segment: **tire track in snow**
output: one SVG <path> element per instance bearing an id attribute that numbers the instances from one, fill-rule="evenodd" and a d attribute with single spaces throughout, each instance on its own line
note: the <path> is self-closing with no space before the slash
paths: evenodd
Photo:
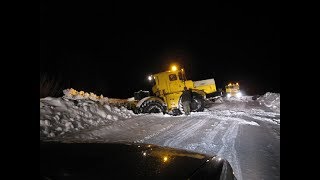
<path id="1" fill-rule="evenodd" d="M 171 128 L 174 127 L 174 131 L 173 129 L 172 131 L 176 132 L 176 125 L 181 127 L 185 126 L 185 122 L 181 123 L 181 117 L 177 117 L 177 118 L 170 121 L 164 122 L 166 123 L 170 124 L 169 125 L 163 128 L 158 131 L 148 135 L 144 136 L 144 137 L 134 141 L 134 142 L 139 143 L 150 143 L 155 144 L 162 145 L 161 143 L 152 141 L 154 139 L 162 139 L 164 138 L 159 138 L 159 134 L 165 132 L 165 135 L 167 135 Z M 146 128 L 151 129 L 149 128 L 155 124 L 149 124 L 149 125 L 144 128 Z M 182 119 L 183 120 L 185 121 L 187 119 Z M 159 123 L 154 123 L 157 124 Z M 186 122 L 188 122 L 187 120 Z M 169 134 L 170 136 L 170 133 Z"/>
<path id="2" fill-rule="evenodd" d="M 144 137 L 137 140 L 134 140 L 135 143 L 148 143 L 159 144 L 157 143 L 150 142 L 150 139 L 154 138 L 155 136 L 157 140 L 158 139 L 158 135 L 164 132 L 169 132 L 167 131 L 176 125 L 182 123 L 178 120 L 180 119 L 179 117 L 177 118 L 170 121 L 168 121 L 164 122 L 169 124 L 169 125 L 165 127 L 162 128 L 156 132 L 152 133 L 153 134 L 145 135 Z M 159 123 L 156 121 L 155 120 L 154 124 L 149 124 L 143 128 L 146 128 L 150 129 L 150 127 L 154 126 L 152 125 L 156 125 Z M 156 116 L 152 117 L 155 118 L 159 118 Z"/>
<path id="3" fill-rule="evenodd" d="M 174 126 L 171 126 L 173 127 L 166 129 L 169 131 L 159 133 L 158 136 L 155 136 L 149 139 L 145 142 L 159 145 L 161 145 L 163 146 L 166 140 L 169 139 L 176 138 L 177 134 L 182 131 L 181 130 L 189 128 L 194 122 L 191 117 L 188 117 L 184 118 L 180 118 L 175 120 Z"/>
<path id="4" fill-rule="evenodd" d="M 142 143 L 146 140 L 158 135 L 160 133 L 164 131 L 165 131 L 173 126 L 178 122 L 174 120 L 170 120 L 168 121 L 164 119 L 160 120 L 157 116 L 149 115 L 148 115 L 142 118 L 138 118 L 133 121 L 125 122 L 127 121 L 120 122 L 121 124 L 117 131 L 115 132 L 120 135 L 116 138 L 117 139 L 119 139 L 119 136 L 124 138 L 121 138 L 125 140 L 131 142 Z M 159 131 L 158 129 L 159 126 Z"/>
<path id="5" fill-rule="evenodd" d="M 237 156 L 237 152 L 235 148 L 235 140 L 237 136 L 238 132 L 238 129 L 240 125 L 239 122 L 235 121 L 232 121 L 231 124 L 227 130 L 224 134 L 222 138 L 222 143 L 223 143 L 221 148 L 218 152 L 217 155 L 218 155 L 226 159 L 230 162 L 232 163 L 235 174 L 238 180 L 242 180 L 242 174 L 241 169 Z"/>
<path id="6" fill-rule="evenodd" d="M 237 137 L 238 131 L 239 126 L 243 124 L 244 125 L 249 125 L 260 126 L 254 122 L 246 121 L 246 120 L 234 117 L 217 115 L 214 113 L 210 114 L 203 120 L 207 122 L 212 121 L 218 121 L 213 125 L 213 129 L 211 129 L 209 133 L 200 133 L 202 137 L 198 143 L 188 144 L 184 149 L 195 151 L 195 150 L 200 151 L 205 154 L 218 155 L 228 160 L 232 166 L 238 180 L 242 180 L 242 174 L 238 158 L 237 157 L 237 153 L 235 147 L 235 142 Z M 215 144 L 217 138 L 221 139 L 221 144 L 219 143 Z"/>
<path id="7" fill-rule="evenodd" d="M 215 142 L 214 140 L 216 137 L 220 132 L 220 131 L 224 129 L 223 125 L 225 124 L 220 121 L 216 122 L 214 122 L 212 129 L 209 129 L 209 132 L 202 132 L 197 136 L 201 135 L 199 136 L 201 137 L 198 142 L 194 143 L 189 143 L 185 148 L 185 149 L 193 151 L 201 152 L 206 154 L 215 155 L 216 155 L 216 151 L 215 150 L 219 144 L 215 144 Z M 210 122 L 210 118 L 209 120 L 206 122 Z"/>
<path id="8" fill-rule="evenodd" d="M 143 139 L 137 140 L 133 142 L 135 143 L 142 143 L 147 140 L 154 137 L 167 130 L 171 128 L 171 126 L 172 128 L 174 124 L 170 124 L 169 126 L 165 127 L 154 133 L 144 137 Z"/>
<path id="9" fill-rule="evenodd" d="M 244 116 L 250 116 L 249 112 L 244 111 L 239 114 L 237 113 L 226 114 L 228 115 L 219 114 L 218 116 L 214 115 L 214 117 L 223 121 L 231 123 L 228 127 L 228 128 L 223 135 L 221 139 L 222 141 L 222 146 L 218 152 L 217 155 L 221 156 L 228 160 L 232 166 L 234 170 L 236 176 L 238 180 L 243 180 L 241 168 L 237 154 L 238 154 L 235 148 L 235 144 L 238 133 L 239 127 L 242 125 L 246 125 L 261 126 L 254 121 L 249 121 L 239 117 Z"/>
<path id="10" fill-rule="evenodd" d="M 278 114 L 274 113 L 271 112 L 271 113 L 263 111 L 251 111 L 253 110 L 245 111 L 247 110 L 241 111 L 237 111 L 233 112 L 228 110 L 224 110 L 225 112 L 226 113 L 218 112 L 212 113 L 213 117 L 222 121 L 228 122 L 232 122 L 231 123 L 228 128 L 223 135 L 222 140 L 222 146 L 218 152 L 217 155 L 221 156 L 229 161 L 233 168 L 236 176 L 239 180 L 243 180 L 241 168 L 237 154 L 238 154 L 235 148 L 235 143 L 240 125 L 244 124 L 253 125 L 259 125 L 255 123 L 256 121 L 271 122 L 272 124 L 276 124 L 280 125 L 280 120 L 277 119 Z M 254 120 L 255 121 L 249 121 L 243 118 L 247 117 Z M 272 116 L 268 118 L 266 117 L 261 117 L 258 115 L 265 115 Z"/>
<path id="11" fill-rule="evenodd" d="M 254 122 L 245 120 L 237 117 L 238 115 L 237 114 L 229 113 L 227 115 L 223 115 L 218 112 L 219 113 L 213 112 L 211 112 L 213 113 L 209 116 L 214 119 L 219 120 L 219 124 L 212 130 L 214 131 L 207 134 L 206 133 L 206 137 L 203 138 L 207 145 L 206 149 L 207 148 L 208 153 L 215 154 L 224 158 L 228 160 L 232 166 L 233 169 L 238 180 L 242 180 L 242 173 L 239 161 L 237 156 L 237 152 L 235 148 L 235 144 L 238 133 L 238 132 L 240 125 L 247 125 L 260 126 Z M 217 138 L 218 133 L 222 143 L 222 144 L 220 149 L 216 148 L 211 149 L 208 149 L 213 143 L 215 138 Z M 223 125 L 227 125 L 227 130 L 226 128 L 225 130 Z M 220 135 L 219 132 L 224 132 Z M 211 152 L 214 151 L 216 152 Z"/>
<path id="12" fill-rule="evenodd" d="M 178 147 L 185 140 L 190 138 L 190 136 L 193 136 L 196 131 L 201 127 L 202 127 L 205 122 L 207 122 L 207 119 L 202 119 L 195 123 L 195 121 L 194 120 L 190 120 L 188 124 L 194 124 L 189 127 L 181 130 L 180 130 L 178 134 L 174 137 L 169 139 L 164 142 L 164 146 L 174 147 Z"/>
<path id="13" fill-rule="evenodd" d="M 218 133 L 222 131 L 220 130 L 223 130 L 224 126 L 223 125 L 225 124 L 220 121 L 218 122 L 217 122 L 213 129 L 202 138 L 202 143 L 203 141 L 205 146 L 202 148 L 205 149 L 206 153 L 212 152 L 215 146 L 216 146 L 214 142 L 214 140 Z"/>

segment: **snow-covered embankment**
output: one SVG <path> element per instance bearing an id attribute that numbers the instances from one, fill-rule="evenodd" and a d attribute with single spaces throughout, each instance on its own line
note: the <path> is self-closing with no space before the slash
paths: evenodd
<path id="1" fill-rule="evenodd" d="M 267 92 L 267 93 L 257 99 L 261 106 L 262 105 L 263 105 L 275 111 L 276 112 L 280 113 L 280 93 L 275 93 Z"/>
<path id="2" fill-rule="evenodd" d="M 109 124 L 115 121 L 126 119 L 136 115 L 133 112 L 123 107 L 119 108 L 113 106 L 108 103 L 108 98 L 102 96 L 97 96 L 92 93 L 86 93 L 82 91 L 79 92 L 73 89 L 64 90 L 64 96 L 59 98 L 48 97 L 40 99 L 40 138 L 45 137 L 54 137 L 64 135 L 62 134 L 78 131 L 87 128 Z"/>

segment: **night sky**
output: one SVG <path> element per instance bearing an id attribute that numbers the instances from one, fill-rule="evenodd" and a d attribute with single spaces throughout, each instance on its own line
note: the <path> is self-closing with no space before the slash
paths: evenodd
<path id="1" fill-rule="evenodd" d="M 70 87 L 116 98 L 125 98 L 132 97 L 134 92 L 140 90 L 151 90 L 151 86 L 147 80 L 147 75 L 167 70 L 172 62 L 185 67 L 188 79 L 197 80 L 215 78 L 217 87 L 221 88 L 230 81 L 238 81 L 242 90 L 249 95 L 262 94 L 268 91 L 280 93 L 280 37 L 277 5 L 266 1 L 254 4 L 248 3 L 194 3 L 197 1 L 174 3 L 165 3 L 161 1 L 154 1 L 137 3 L 136 1 L 130 3 L 106 1 L 104 4 L 91 2 L 60 3 L 54 2 L 41 2 L 40 7 L 40 74 L 46 74 L 51 77 L 62 78 Z"/>

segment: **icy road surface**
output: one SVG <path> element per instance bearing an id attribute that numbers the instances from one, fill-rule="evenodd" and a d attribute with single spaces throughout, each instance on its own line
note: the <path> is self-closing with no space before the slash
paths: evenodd
<path id="1" fill-rule="evenodd" d="M 269 180 L 280 179 L 280 112 L 276 112 L 269 109 L 265 106 L 260 105 L 257 101 L 226 101 L 223 103 L 214 104 L 204 112 L 193 113 L 189 116 L 172 116 L 159 114 L 143 115 L 136 116 L 122 121 L 117 121 L 112 124 L 92 129 L 87 129 L 72 135 L 64 136 L 63 139 L 69 139 L 79 141 L 94 139 L 102 139 L 108 142 L 118 141 L 148 143 L 193 151 L 213 155 L 217 154 L 228 160 L 232 167 L 238 180 L 253 180 L 260 179 Z"/>

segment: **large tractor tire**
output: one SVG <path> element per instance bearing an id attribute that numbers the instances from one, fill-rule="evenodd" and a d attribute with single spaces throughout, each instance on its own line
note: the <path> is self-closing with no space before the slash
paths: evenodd
<path id="1" fill-rule="evenodd" d="M 193 93 L 193 100 L 192 98 L 190 109 L 191 107 L 191 112 L 200 112 L 204 111 L 204 109 L 205 105 L 203 96 L 201 96 L 201 95 L 197 93 Z"/>
<path id="2" fill-rule="evenodd" d="M 205 102 L 203 96 L 200 95 L 200 94 L 193 92 L 192 95 L 193 96 L 190 107 L 190 111 L 193 112 L 200 112 L 204 111 L 205 106 Z M 179 109 L 183 115 L 184 113 L 185 115 L 185 113 L 183 109 L 183 105 L 180 97 L 179 104 Z"/>
<path id="3" fill-rule="evenodd" d="M 141 112 L 144 113 L 163 113 L 164 115 L 165 111 L 165 107 L 163 107 L 162 103 L 156 100 L 148 100 L 144 102 L 143 103 L 140 107 Z"/>

